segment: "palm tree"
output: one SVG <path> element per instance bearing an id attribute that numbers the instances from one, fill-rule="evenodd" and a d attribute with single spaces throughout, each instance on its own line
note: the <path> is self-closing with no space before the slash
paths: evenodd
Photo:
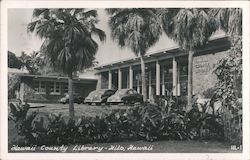
<path id="1" fill-rule="evenodd" d="M 45 55 L 46 59 L 57 69 L 68 75 L 69 101 L 69 114 L 71 118 L 74 117 L 73 87 L 73 75 L 76 71 L 81 70 L 92 65 L 92 61 L 94 60 L 94 56 L 98 49 L 98 44 L 92 39 L 92 34 L 98 35 L 101 41 L 104 41 L 106 36 L 104 32 L 94 26 L 98 23 L 97 16 L 97 10 L 77 9 L 72 9 L 35 9 L 33 12 L 33 18 L 32 22 L 28 24 L 28 31 L 33 32 L 40 37 L 44 41 L 40 49 L 40 52 Z"/>
<path id="2" fill-rule="evenodd" d="M 215 17 L 218 23 L 219 23 L 219 27 L 229 35 L 230 37 L 235 36 L 241 36 L 242 34 L 242 9 L 240 8 L 213 8 L 215 9 L 210 9 L 209 14 L 214 17 Z"/>
<path id="3" fill-rule="evenodd" d="M 106 9 L 107 12 L 110 16 L 109 23 L 111 30 L 111 37 L 118 42 L 121 47 L 129 47 L 134 53 L 134 54 L 140 58 L 141 65 L 141 69 L 142 87 L 143 100 L 146 101 L 146 95 L 147 91 L 146 87 L 145 70 L 145 65 L 144 56 L 149 48 L 155 44 L 158 40 L 161 34 L 161 25 L 156 13 L 157 13 L 157 9 L 145 8 L 126 8 L 124 9 Z"/>
<path id="4" fill-rule="evenodd" d="M 193 56 L 198 48 L 204 45 L 208 42 L 209 37 L 215 32 L 217 28 L 215 19 L 208 14 L 209 9 L 205 9 L 191 8 L 193 9 L 186 8 L 181 9 L 167 9 L 163 13 L 161 8 L 160 12 L 162 18 L 163 28 L 168 37 L 172 38 L 176 42 L 177 42 L 181 49 L 182 49 L 188 53 L 188 104 L 187 111 L 189 111 L 192 107 L 193 81 L 192 83 Z"/>

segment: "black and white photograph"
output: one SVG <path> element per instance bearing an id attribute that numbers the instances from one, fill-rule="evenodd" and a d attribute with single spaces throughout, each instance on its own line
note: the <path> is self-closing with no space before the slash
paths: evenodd
<path id="1" fill-rule="evenodd" d="M 6 60 L 6 85 L 7 91 L 4 95 L 6 103 L 1 104 L 1 111 L 5 109 L 6 143 L 7 154 L 30 153 L 93 153 L 98 154 L 107 153 L 149 153 L 153 155 L 159 153 L 189 154 L 194 153 L 204 154 L 203 159 L 210 159 L 208 154 L 221 153 L 226 155 L 237 154 L 239 159 L 244 159 L 245 154 L 249 148 L 248 136 L 244 132 L 249 133 L 249 121 L 244 114 L 249 113 L 249 92 L 248 83 L 249 76 L 242 73 L 250 68 L 244 68 L 245 62 L 249 63 L 249 57 L 243 62 L 245 54 L 249 54 L 249 50 L 243 50 L 246 39 L 249 39 L 249 25 L 244 30 L 244 17 L 249 16 L 249 11 L 244 7 L 209 7 L 205 5 L 196 7 L 183 6 L 173 7 L 148 5 L 122 6 L 116 5 L 109 8 L 107 4 L 102 7 L 75 2 L 75 7 L 57 5 L 48 6 L 11 7 L 5 6 L 7 39 L 4 52 Z"/>

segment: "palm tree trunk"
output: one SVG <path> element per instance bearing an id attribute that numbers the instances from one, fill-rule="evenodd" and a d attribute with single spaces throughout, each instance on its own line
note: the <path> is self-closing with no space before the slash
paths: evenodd
<path id="1" fill-rule="evenodd" d="M 192 108 L 192 102 L 193 86 L 193 57 L 194 51 L 190 50 L 188 56 L 188 105 L 186 110 L 187 112 L 191 110 Z"/>
<path id="2" fill-rule="evenodd" d="M 68 87 L 69 101 L 69 117 L 72 118 L 74 117 L 74 106 L 73 91 L 73 77 L 71 72 L 68 76 Z"/>
<path id="3" fill-rule="evenodd" d="M 142 85 L 142 89 L 143 101 L 145 102 L 147 99 L 147 94 L 146 96 L 147 92 L 146 84 L 145 69 L 145 62 L 143 57 L 141 53 L 140 57 L 141 65 L 141 71 Z"/>

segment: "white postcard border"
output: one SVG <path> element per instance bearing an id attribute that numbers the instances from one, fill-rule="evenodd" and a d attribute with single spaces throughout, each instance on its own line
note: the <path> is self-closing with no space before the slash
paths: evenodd
<path id="1" fill-rule="evenodd" d="M 22 160 L 35 159 L 39 160 L 48 159 L 109 159 L 167 159 L 187 159 L 198 160 L 226 159 L 231 160 L 242 159 L 246 160 L 249 159 L 249 127 L 250 120 L 249 119 L 249 98 L 250 100 L 249 91 L 249 49 L 249 1 L 177 1 L 2 1 L 1 6 L 1 71 L 1 87 L 0 85 L 1 101 L 0 107 L 1 113 L 1 143 L 0 147 L 1 151 L 0 159 L 18 159 Z M 8 131 L 7 124 L 7 89 L 7 49 L 7 9 L 10 8 L 48 8 L 77 8 L 81 7 L 86 8 L 111 8 L 120 7 L 118 8 L 127 7 L 165 7 L 169 8 L 176 7 L 224 7 L 238 7 L 243 8 L 243 153 L 177 153 L 129 153 L 45 153 L 8 153 L 8 148 L 7 135 Z"/>

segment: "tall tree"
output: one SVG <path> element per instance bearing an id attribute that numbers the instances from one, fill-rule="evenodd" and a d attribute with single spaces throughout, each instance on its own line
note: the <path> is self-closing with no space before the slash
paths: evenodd
<path id="1" fill-rule="evenodd" d="M 22 65 L 21 59 L 20 61 L 18 58 L 15 54 L 9 51 L 8 52 L 8 67 L 10 68 L 14 68 L 21 69 Z"/>
<path id="2" fill-rule="evenodd" d="M 62 71 L 68 75 L 69 101 L 69 114 L 71 118 L 74 117 L 73 87 L 73 75 L 76 71 L 81 70 L 90 66 L 98 49 L 98 45 L 92 37 L 93 34 L 97 35 L 101 41 L 104 41 L 106 36 L 104 32 L 96 27 L 97 21 L 97 10 L 77 9 L 73 9 L 69 8 L 67 9 L 35 9 L 33 12 L 33 18 L 32 22 L 28 26 L 28 31 L 33 32 L 40 37 L 44 41 L 39 51 L 44 54 L 46 59 L 57 69 Z"/>
<path id="3" fill-rule="evenodd" d="M 172 38 L 176 42 L 177 42 L 181 49 L 182 49 L 188 53 L 188 104 L 187 111 L 191 109 L 192 107 L 193 82 L 192 80 L 193 78 L 192 74 L 193 64 L 193 56 L 198 48 L 204 45 L 208 42 L 209 37 L 215 32 L 217 28 L 217 24 L 214 18 L 208 14 L 209 9 L 189 8 L 185 8 L 181 9 L 166 9 L 165 13 L 161 14 L 163 24 L 163 28 L 168 37 Z"/>
<path id="4" fill-rule="evenodd" d="M 144 56 L 146 53 L 146 51 L 158 41 L 161 34 L 161 25 L 160 20 L 156 13 L 157 13 L 157 9 L 145 8 L 127 8 L 123 9 L 108 9 L 106 10 L 110 17 L 109 21 L 109 25 L 111 29 L 111 37 L 116 40 L 121 47 L 129 47 L 134 53 L 134 54 L 140 58 L 141 65 L 141 69 L 142 87 L 143 100 L 146 101 L 147 90 L 146 86 L 145 71 L 145 65 Z"/>
<path id="5" fill-rule="evenodd" d="M 242 9 L 240 8 L 213 8 L 215 9 L 210 9 L 209 14 L 214 17 L 215 17 L 217 22 L 218 22 L 220 28 L 226 32 L 230 37 L 235 36 L 241 36 L 242 34 Z"/>
<path id="6" fill-rule="evenodd" d="M 25 54 L 25 52 L 22 52 L 20 57 L 17 58 L 20 60 L 21 64 L 21 68 L 24 68 L 28 70 L 29 74 L 40 74 L 41 69 L 45 64 L 43 59 L 40 53 L 38 52 L 33 51 L 31 54 Z"/>

